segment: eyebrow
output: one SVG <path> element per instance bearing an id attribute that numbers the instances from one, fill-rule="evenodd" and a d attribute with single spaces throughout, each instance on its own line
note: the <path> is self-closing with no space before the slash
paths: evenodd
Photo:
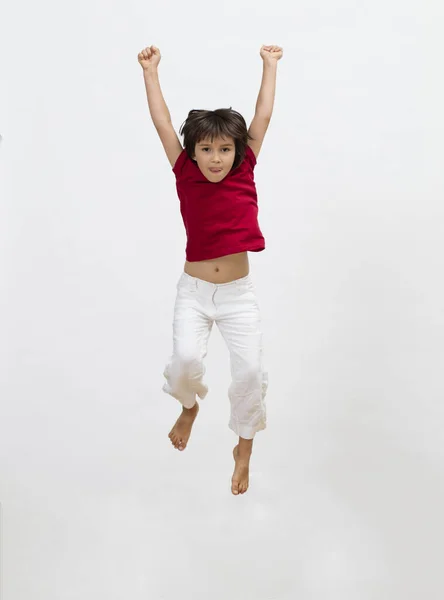
<path id="1" fill-rule="evenodd" d="M 209 146 L 212 144 L 210 143 L 199 143 L 198 146 Z M 231 143 L 226 143 L 224 144 L 220 145 L 222 146 L 233 146 L 233 144 Z"/>

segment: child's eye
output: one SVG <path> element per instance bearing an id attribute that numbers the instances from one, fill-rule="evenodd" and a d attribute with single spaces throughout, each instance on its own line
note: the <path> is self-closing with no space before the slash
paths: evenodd
<path id="1" fill-rule="evenodd" d="M 227 148 L 222 149 L 228 151 L 231 149 Z M 206 150 L 209 148 L 204 147 L 206 148 L 202 148 L 202 150 Z"/>

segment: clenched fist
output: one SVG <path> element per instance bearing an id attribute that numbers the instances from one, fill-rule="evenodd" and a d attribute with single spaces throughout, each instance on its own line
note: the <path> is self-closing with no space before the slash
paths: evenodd
<path id="1" fill-rule="evenodd" d="M 283 54 L 283 48 L 275 45 L 269 45 L 267 46 L 263 45 L 260 50 L 260 54 L 263 60 L 271 63 L 276 62 L 282 58 Z"/>
<path id="2" fill-rule="evenodd" d="M 156 46 L 152 46 L 144 48 L 138 55 L 138 61 L 144 70 L 151 68 L 156 68 L 161 60 L 161 55 L 159 50 Z"/>

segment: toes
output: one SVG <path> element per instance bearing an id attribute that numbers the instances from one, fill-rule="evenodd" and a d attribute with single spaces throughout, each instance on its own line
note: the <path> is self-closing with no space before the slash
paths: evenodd
<path id="1" fill-rule="evenodd" d="M 186 448 L 187 444 L 187 439 L 184 440 L 177 431 L 176 428 L 173 428 L 168 435 L 169 438 L 173 446 L 177 449 L 181 451 L 182 451 Z"/>
<path id="2" fill-rule="evenodd" d="M 172 434 L 171 433 L 169 437 L 172 444 L 175 448 L 177 448 L 180 442 L 180 441 L 176 435 Z"/>
<path id="3" fill-rule="evenodd" d="M 247 491 L 249 486 L 248 481 L 246 482 L 240 481 L 233 479 L 232 482 L 232 493 L 235 495 L 243 494 Z"/>
<path id="4" fill-rule="evenodd" d="M 180 439 L 178 436 L 172 436 L 171 441 L 174 447 L 179 450 L 182 451 L 185 449 L 186 445 L 186 444 L 181 437 Z"/>

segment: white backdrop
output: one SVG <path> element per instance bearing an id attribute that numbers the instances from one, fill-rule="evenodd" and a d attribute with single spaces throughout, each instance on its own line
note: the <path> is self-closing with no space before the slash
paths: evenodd
<path id="1" fill-rule="evenodd" d="M 0 276 L 0 500 L 2 504 L 2 600 L 296 600 L 441 600 L 443 596 L 444 414 L 444 234 L 442 38 L 444 11 L 440 4 L 395 0 L 354 3 L 348 0 L 271 4 L 262 0 L 223 3 L 71 2 L 43 1 L 2 7 L 0 94 L 1 173 Z M 251 122 L 262 76 L 261 44 L 282 45 L 273 117 L 255 171 L 266 251 L 250 258 L 262 309 L 269 376 L 268 429 L 256 436 L 249 493 L 242 497 L 231 496 L 232 448 L 237 441 L 228 427 L 229 355 L 216 328 L 211 336 L 207 365 L 208 394 L 185 453 L 174 451 L 167 437 L 180 405 L 161 391 L 163 369 L 172 349 L 171 328 L 175 286 L 183 267 L 185 239 L 173 174 L 150 118 L 137 52 L 152 43 L 161 49 L 160 82 L 177 131 L 192 108 L 234 107 Z"/>

